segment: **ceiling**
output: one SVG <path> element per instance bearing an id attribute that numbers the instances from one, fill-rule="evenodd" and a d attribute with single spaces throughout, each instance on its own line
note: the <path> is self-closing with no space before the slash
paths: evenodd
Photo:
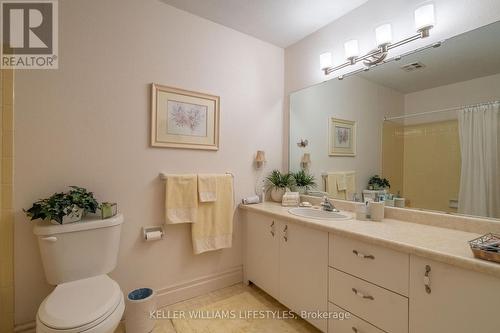
<path id="1" fill-rule="evenodd" d="M 289 46 L 368 1 L 367 0 L 248 0 L 160 0 L 163 2 L 196 15 L 207 19 L 284 48 Z"/>
<path id="2" fill-rule="evenodd" d="M 399 61 L 395 61 L 384 64 L 359 75 L 369 80 L 394 89 L 403 93 L 409 93 L 432 88 L 481 77 L 500 73 L 500 44 L 498 40 L 500 33 L 500 22 L 498 22 L 446 40 L 440 48 L 432 48 L 404 57 Z M 424 68 L 410 72 L 405 72 L 401 67 L 414 62 L 418 62 L 424 65 Z"/>

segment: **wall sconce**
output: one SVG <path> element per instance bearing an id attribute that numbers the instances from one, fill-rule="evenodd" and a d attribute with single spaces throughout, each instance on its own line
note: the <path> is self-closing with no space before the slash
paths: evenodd
<path id="1" fill-rule="evenodd" d="M 258 150 L 255 157 L 255 164 L 257 168 L 257 169 L 261 168 L 266 161 L 265 158 L 265 153 L 264 151 Z"/>
<path id="2" fill-rule="evenodd" d="M 360 57 L 359 52 L 358 41 L 354 39 L 347 42 L 344 45 L 347 62 L 332 68 L 332 54 L 328 52 L 320 55 L 320 67 L 326 76 L 336 71 L 351 65 L 355 65 L 359 62 L 363 62 L 365 66 L 369 67 L 384 61 L 388 54 L 389 50 L 393 49 L 419 39 L 430 37 L 430 31 L 435 25 L 434 3 L 428 3 L 416 9 L 414 14 L 415 26 L 417 34 L 396 42 L 392 43 L 392 28 L 390 24 L 383 24 L 375 29 L 377 48 Z"/>
<path id="3" fill-rule="evenodd" d="M 303 169 L 307 169 L 311 163 L 310 153 L 304 153 L 301 159 L 301 166 Z"/>

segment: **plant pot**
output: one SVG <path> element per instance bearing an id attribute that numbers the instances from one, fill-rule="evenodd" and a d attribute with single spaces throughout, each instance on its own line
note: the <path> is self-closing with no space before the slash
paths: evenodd
<path id="1" fill-rule="evenodd" d="M 271 190 L 270 195 L 272 200 L 276 202 L 281 202 L 284 194 L 285 194 L 285 188 L 281 188 L 273 187 Z"/>
<path id="2" fill-rule="evenodd" d="M 62 224 L 65 224 L 77 222 L 81 220 L 83 216 L 84 213 L 84 209 L 77 206 L 73 206 L 72 208 L 68 208 L 68 210 L 67 214 L 63 217 L 62 222 Z M 52 220 L 51 222 L 54 224 L 60 224 L 59 222 Z"/>
<path id="3" fill-rule="evenodd" d="M 296 186 L 296 188 L 295 188 L 297 192 L 300 192 L 298 193 L 302 195 L 305 194 L 307 191 L 307 187 L 305 186 Z"/>

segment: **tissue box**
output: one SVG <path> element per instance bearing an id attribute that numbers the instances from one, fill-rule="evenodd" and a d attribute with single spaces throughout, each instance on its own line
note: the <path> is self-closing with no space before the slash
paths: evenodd
<path id="1" fill-rule="evenodd" d="M 101 215 L 102 219 L 106 219 L 115 216 L 117 213 L 117 204 L 115 203 L 103 202 L 101 205 Z"/>
<path id="2" fill-rule="evenodd" d="M 298 206 L 300 202 L 300 197 L 299 192 L 287 192 L 283 195 L 282 202 L 282 206 Z"/>

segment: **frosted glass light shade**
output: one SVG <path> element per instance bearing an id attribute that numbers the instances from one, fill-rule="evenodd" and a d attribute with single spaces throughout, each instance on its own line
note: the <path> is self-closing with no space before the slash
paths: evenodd
<path id="1" fill-rule="evenodd" d="M 332 54 L 329 52 L 328 52 L 320 55 L 320 69 L 324 69 L 332 66 Z"/>
<path id="2" fill-rule="evenodd" d="M 415 27 L 418 31 L 419 30 L 427 28 L 430 28 L 434 26 L 435 22 L 434 4 L 430 3 L 422 6 L 416 9 L 414 17 L 415 17 Z"/>
<path id="3" fill-rule="evenodd" d="M 348 59 L 356 58 L 359 54 L 358 40 L 351 40 L 349 41 L 348 41 L 344 44 L 345 52 L 345 57 Z"/>
<path id="4" fill-rule="evenodd" d="M 392 42 L 392 29 L 390 24 L 384 24 L 378 27 L 377 27 L 375 31 L 376 37 L 377 46 L 381 46 L 389 44 Z"/>

